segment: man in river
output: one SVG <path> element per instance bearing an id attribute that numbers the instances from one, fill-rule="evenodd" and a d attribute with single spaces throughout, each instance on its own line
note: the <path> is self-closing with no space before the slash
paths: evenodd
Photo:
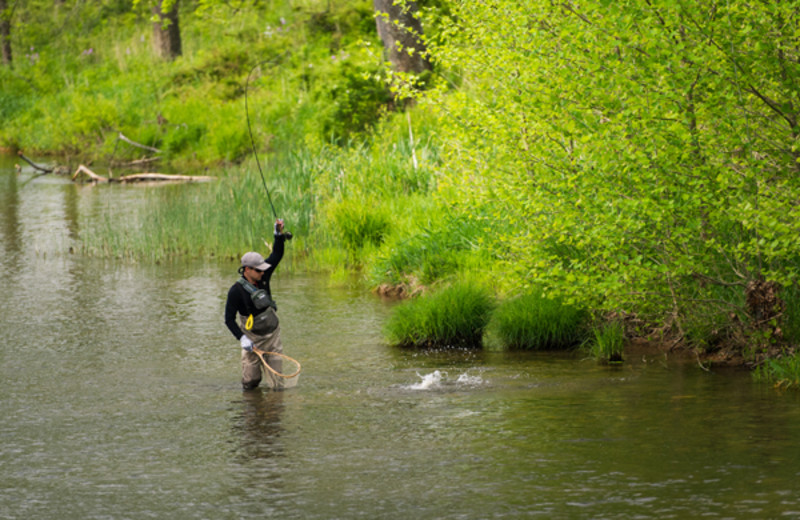
<path id="1" fill-rule="evenodd" d="M 270 287 L 270 278 L 283 257 L 285 242 L 290 235 L 284 232 L 283 219 L 277 219 L 274 228 L 274 240 L 271 255 L 266 259 L 258 252 L 247 252 L 241 259 L 241 265 L 238 271 L 241 278 L 229 288 L 225 309 L 225 324 L 240 343 L 242 350 L 241 358 L 242 366 L 242 385 L 244 390 L 250 390 L 258 387 L 262 378 L 262 370 L 259 357 L 252 351 L 254 347 L 264 351 L 282 353 L 279 324 L 276 312 L 277 308 L 272 298 Z M 280 373 L 280 361 L 269 359 L 270 366 Z"/>

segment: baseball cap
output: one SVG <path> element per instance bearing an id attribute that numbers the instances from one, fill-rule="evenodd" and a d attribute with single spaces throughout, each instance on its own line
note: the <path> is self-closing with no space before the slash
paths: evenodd
<path id="1" fill-rule="evenodd" d="M 242 256 L 241 261 L 242 266 L 249 267 L 263 271 L 267 270 L 271 266 L 265 260 L 262 255 L 256 252 L 248 252 Z"/>

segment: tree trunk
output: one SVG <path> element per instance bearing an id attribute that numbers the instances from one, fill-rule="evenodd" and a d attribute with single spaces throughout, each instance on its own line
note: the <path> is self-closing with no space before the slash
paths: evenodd
<path id="1" fill-rule="evenodd" d="M 11 24 L 11 9 L 7 4 L 7 0 L 0 0 L 0 47 L 2 50 L 2 60 L 3 64 L 10 66 L 12 65 L 12 55 L 10 34 Z"/>
<path id="2" fill-rule="evenodd" d="M 419 19 L 415 16 L 418 11 L 416 1 L 408 0 L 399 5 L 395 5 L 393 0 L 374 0 L 374 7 L 376 14 L 376 22 L 378 34 L 381 39 L 386 50 L 393 69 L 398 72 L 420 73 L 432 69 L 427 56 L 427 49 L 422 40 L 422 28 Z"/>
<path id="3" fill-rule="evenodd" d="M 158 0 L 156 5 L 153 6 L 153 13 L 158 16 L 158 21 L 153 23 L 154 35 L 153 43 L 156 53 L 164 59 L 171 60 L 182 54 L 182 49 L 178 18 L 178 8 L 179 0 L 172 2 L 167 2 L 168 6 L 168 12 L 164 13 L 161 9 L 166 0 Z"/>

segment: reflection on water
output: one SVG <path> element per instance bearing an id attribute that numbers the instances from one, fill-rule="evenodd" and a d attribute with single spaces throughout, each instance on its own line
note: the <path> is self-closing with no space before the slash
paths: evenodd
<path id="1" fill-rule="evenodd" d="M 82 191 L 64 179 L 17 174 L 0 168 L 0 310 L 3 316 L 0 355 L 0 518 L 114 518 L 238 519 L 247 518 L 515 518 L 800 518 L 800 397 L 753 384 L 747 372 L 706 372 L 662 357 L 644 355 L 613 369 L 567 354 L 399 350 L 383 345 L 380 330 L 392 306 L 361 291 L 328 286 L 324 278 L 278 271 L 272 283 L 280 307 L 285 351 L 304 365 L 299 387 L 282 392 L 241 392 L 238 345 L 223 325 L 224 297 L 236 274 L 236 265 L 197 262 L 151 265 L 85 258 L 68 253 L 82 219 L 95 212 L 128 211 L 142 202 L 147 190 L 106 189 Z"/>
<path id="2" fill-rule="evenodd" d="M 284 392 L 277 392 L 258 388 L 254 390 L 243 392 L 240 404 L 240 412 L 234 416 L 233 434 L 241 438 L 240 457 L 243 464 L 256 459 L 270 459 L 282 456 L 281 445 L 278 441 L 282 432 L 281 421 L 281 416 L 284 410 Z"/>

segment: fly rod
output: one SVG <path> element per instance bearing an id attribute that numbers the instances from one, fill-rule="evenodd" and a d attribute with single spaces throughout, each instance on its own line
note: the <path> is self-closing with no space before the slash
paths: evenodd
<path id="1" fill-rule="evenodd" d="M 265 191 L 273 214 L 276 220 L 283 220 L 278 218 L 271 196 L 271 195 L 266 183 L 264 174 L 260 164 L 249 117 L 248 94 L 249 80 L 254 70 L 267 62 L 266 61 L 256 64 L 249 72 L 246 80 L 245 91 L 245 108 L 247 125 L 252 148 L 262 182 L 263 187 Z M 291 232 L 285 231 L 286 239 L 291 240 L 292 236 Z"/>

